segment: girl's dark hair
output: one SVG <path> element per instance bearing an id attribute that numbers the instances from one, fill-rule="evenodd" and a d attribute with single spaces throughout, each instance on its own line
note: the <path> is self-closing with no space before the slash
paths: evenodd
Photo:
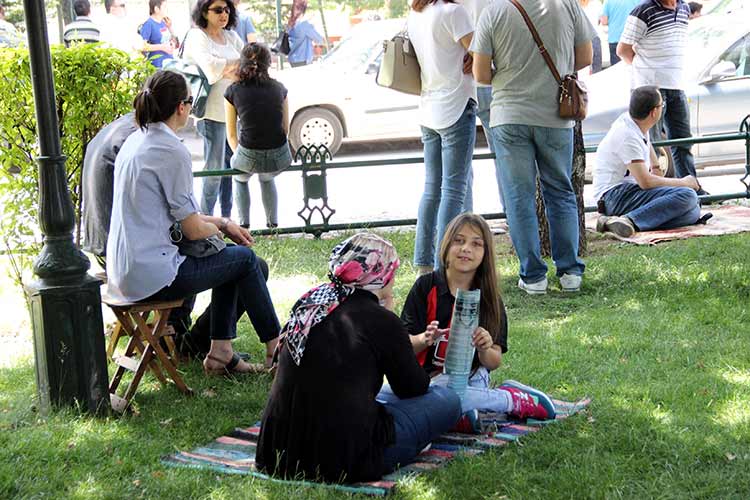
<path id="1" fill-rule="evenodd" d="M 191 15 L 194 24 L 201 28 L 206 28 L 208 24 L 206 17 L 208 13 L 208 10 L 211 4 L 219 0 L 198 0 L 193 9 Z M 230 9 L 229 15 L 229 19 L 225 29 L 230 30 L 236 26 L 238 19 L 237 11 L 233 1 L 231 0 L 223 0 Z"/>
<path id="2" fill-rule="evenodd" d="M 437 3 L 438 1 L 442 1 L 445 3 L 456 3 L 455 0 L 413 0 L 411 4 L 411 8 L 417 12 L 422 12 L 423 9 L 428 5 Z"/>
<path id="3" fill-rule="evenodd" d="M 269 49 L 263 44 L 254 42 L 246 45 L 241 52 L 238 72 L 239 80 L 257 83 L 268 81 L 270 78 L 268 71 L 271 64 L 271 54 Z"/>
<path id="4" fill-rule="evenodd" d="M 149 76 L 142 89 L 136 96 L 134 100 L 135 120 L 141 129 L 147 128 L 149 124 L 165 121 L 174 114 L 179 105 L 188 97 L 188 87 L 187 82 L 181 74 L 167 70 L 160 70 Z"/>

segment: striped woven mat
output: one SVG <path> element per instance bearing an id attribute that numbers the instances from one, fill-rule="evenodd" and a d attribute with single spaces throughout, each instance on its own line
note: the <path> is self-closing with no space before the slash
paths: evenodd
<path id="1" fill-rule="evenodd" d="M 573 402 L 553 399 L 556 409 L 557 417 L 555 421 L 536 421 L 530 419 L 522 423 L 507 420 L 506 414 L 481 413 L 480 417 L 484 433 L 478 435 L 455 433 L 446 433 L 432 443 L 431 447 L 417 456 L 415 462 L 399 469 L 377 481 L 352 484 L 334 484 L 296 480 L 285 480 L 272 477 L 255 470 L 255 449 L 260 430 L 258 425 L 245 428 L 237 428 L 227 436 L 223 436 L 206 445 L 189 452 L 181 452 L 162 458 L 163 463 L 170 466 L 210 470 L 224 473 L 249 475 L 265 480 L 282 483 L 328 488 L 349 492 L 381 496 L 386 495 L 395 488 L 400 478 L 440 468 L 460 454 L 471 456 L 479 454 L 486 450 L 505 445 L 557 421 L 562 420 L 585 409 L 591 403 L 589 398 Z"/>

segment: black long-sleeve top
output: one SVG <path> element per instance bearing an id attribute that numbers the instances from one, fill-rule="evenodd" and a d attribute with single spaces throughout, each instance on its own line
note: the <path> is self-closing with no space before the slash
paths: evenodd
<path id="1" fill-rule="evenodd" d="M 290 479 L 303 473 L 307 478 L 321 478 L 328 481 L 356 482 L 379 479 L 383 472 L 383 449 L 394 442 L 393 419 L 375 399 L 386 376 L 395 394 L 402 399 L 426 394 L 429 383 L 428 375 L 417 362 L 410 343 L 408 334 L 398 316 L 380 306 L 375 295 L 367 291 L 358 290 L 310 331 L 301 363 L 297 367 L 286 348 L 282 348 L 278 369 L 263 416 L 256 458 L 258 469 Z"/>

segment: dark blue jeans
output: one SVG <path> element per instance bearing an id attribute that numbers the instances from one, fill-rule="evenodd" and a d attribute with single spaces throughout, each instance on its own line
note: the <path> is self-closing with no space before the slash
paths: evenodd
<path id="1" fill-rule="evenodd" d="M 209 289 L 212 290 L 210 309 L 210 338 L 214 340 L 229 340 L 236 337 L 236 324 L 242 311 L 247 313 L 261 341 L 265 343 L 277 337 L 280 331 L 280 325 L 255 253 L 248 247 L 238 246 L 229 246 L 216 255 L 201 258 L 189 257 L 180 265 L 177 276 L 171 284 L 145 300 L 173 300 L 188 297 Z"/>
<path id="2" fill-rule="evenodd" d="M 642 231 L 657 229 L 668 229 L 695 224 L 700 217 L 700 206 L 698 196 L 694 190 L 686 187 L 662 187 L 645 190 L 634 183 L 622 183 L 607 191 L 602 197 L 605 207 L 606 215 L 626 216 Z"/>
<path id="3" fill-rule="evenodd" d="M 452 389 L 431 385 L 425 395 L 407 399 L 397 399 L 392 393 L 383 396 L 379 394 L 376 399 L 382 402 L 386 410 L 393 418 L 395 433 L 395 442 L 384 450 L 384 463 L 383 474 L 387 474 L 398 467 L 411 463 L 424 447 L 442 434 L 453 428 L 461 415 L 461 402 L 458 396 Z"/>
<path id="4" fill-rule="evenodd" d="M 690 118 L 690 112 L 687 98 L 684 91 L 671 89 L 660 89 L 664 105 L 661 120 L 650 130 L 650 136 L 652 141 L 664 140 L 664 131 L 668 139 L 691 137 Z M 671 146 L 671 151 L 674 162 L 675 177 L 680 178 L 690 175 L 696 176 L 694 160 L 690 145 L 683 145 L 679 146 Z"/>
<path id="5" fill-rule="evenodd" d="M 616 49 L 618 44 L 617 42 L 613 43 L 610 42 L 609 45 L 610 62 L 610 66 L 611 66 L 619 62 L 620 62 L 620 58 L 616 53 Z"/>

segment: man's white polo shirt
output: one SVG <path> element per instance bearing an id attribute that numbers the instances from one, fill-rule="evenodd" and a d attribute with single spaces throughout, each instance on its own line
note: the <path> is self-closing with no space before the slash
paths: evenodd
<path id="1" fill-rule="evenodd" d="M 593 176 L 594 196 L 597 201 L 610 189 L 624 182 L 637 183 L 632 175 L 626 175 L 629 164 L 636 160 L 640 160 L 648 163 L 650 156 L 650 142 L 647 133 L 645 135 L 626 111 L 618 117 L 597 149 L 595 165 Z"/>

